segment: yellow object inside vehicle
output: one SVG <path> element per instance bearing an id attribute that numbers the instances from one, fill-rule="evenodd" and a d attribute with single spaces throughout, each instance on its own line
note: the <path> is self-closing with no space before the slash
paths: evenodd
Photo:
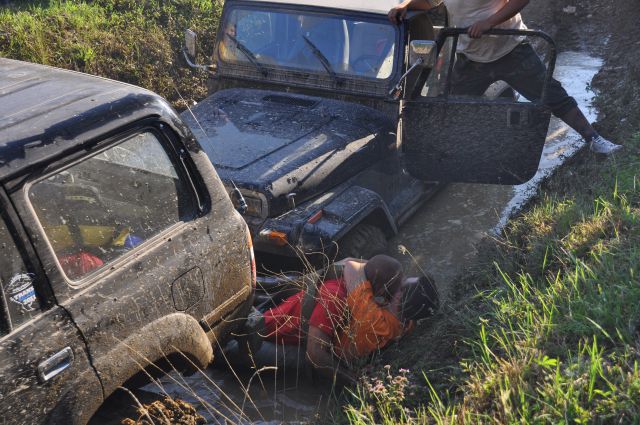
<path id="1" fill-rule="evenodd" d="M 124 246 L 127 237 L 131 233 L 129 228 L 124 229 L 115 237 L 116 228 L 112 226 L 86 225 L 77 225 L 83 247 L 91 246 L 92 247 L 104 247 L 111 246 L 120 247 Z M 59 225 L 55 226 L 46 226 L 45 230 L 56 252 L 71 248 L 80 248 L 77 247 L 68 225 Z"/>

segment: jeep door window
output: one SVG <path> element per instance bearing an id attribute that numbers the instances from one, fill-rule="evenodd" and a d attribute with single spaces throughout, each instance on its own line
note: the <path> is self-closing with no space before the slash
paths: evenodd
<path id="1" fill-rule="evenodd" d="M 0 299 L 4 305 L 0 317 L 0 334 L 6 333 L 33 318 L 40 311 L 40 304 L 36 296 L 34 285 L 35 275 L 27 268 L 7 226 L 2 218 L 0 218 L 0 285 L 2 292 Z"/>
<path id="2" fill-rule="evenodd" d="M 385 80 L 392 75 L 397 29 L 385 20 L 370 21 L 343 16 L 297 12 L 253 10 L 246 8 L 236 8 L 227 14 L 223 27 L 222 39 L 218 45 L 219 56 L 223 61 L 231 63 L 243 63 L 252 62 L 251 58 L 238 47 L 238 43 L 249 51 L 261 66 L 298 70 L 320 73 L 334 73 L 351 76 Z"/>
<path id="3" fill-rule="evenodd" d="M 147 131 L 129 138 L 123 142 L 32 185 L 29 191 L 29 197 L 61 267 L 69 279 L 76 280 L 103 267 L 176 223 L 191 220 L 197 213 L 189 185 L 180 176 L 155 132 Z"/>

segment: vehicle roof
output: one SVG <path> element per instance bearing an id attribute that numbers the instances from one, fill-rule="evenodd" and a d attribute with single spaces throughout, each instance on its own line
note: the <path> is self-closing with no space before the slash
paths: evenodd
<path id="1" fill-rule="evenodd" d="M 163 99 L 151 92 L 135 86 L 103 78 L 36 64 L 0 58 L 0 180 L 22 171 L 27 167 L 63 154 L 129 122 L 171 110 Z"/>
<path id="2" fill-rule="evenodd" d="M 253 0 L 257 2 L 268 3 L 286 4 L 298 6 L 311 6 L 325 8 L 329 8 L 350 10 L 387 15 L 390 9 L 401 2 L 397 0 Z"/>

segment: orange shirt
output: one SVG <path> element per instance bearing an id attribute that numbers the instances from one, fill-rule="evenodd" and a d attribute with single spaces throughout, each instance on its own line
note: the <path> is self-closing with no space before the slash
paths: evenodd
<path id="1" fill-rule="evenodd" d="M 356 357 L 365 357 L 379 349 L 384 347 L 390 342 L 402 336 L 404 330 L 400 321 L 387 309 L 375 303 L 372 287 L 368 281 L 364 281 L 347 296 L 347 310 L 350 314 L 348 327 L 340 333 L 335 347 L 338 354 L 343 356 L 347 360 Z"/>

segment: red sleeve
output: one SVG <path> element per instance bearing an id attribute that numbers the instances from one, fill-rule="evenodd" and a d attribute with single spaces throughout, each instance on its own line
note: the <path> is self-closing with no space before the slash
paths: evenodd
<path id="1" fill-rule="evenodd" d="M 333 337 L 335 328 L 336 330 L 343 323 L 344 313 L 346 306 L 346 291 L 342 279 L 326 280 L 320 287 L 316 298 L 317 302 L 310 318 L 309 325 L 319 328 L 322 332 Z"/>

